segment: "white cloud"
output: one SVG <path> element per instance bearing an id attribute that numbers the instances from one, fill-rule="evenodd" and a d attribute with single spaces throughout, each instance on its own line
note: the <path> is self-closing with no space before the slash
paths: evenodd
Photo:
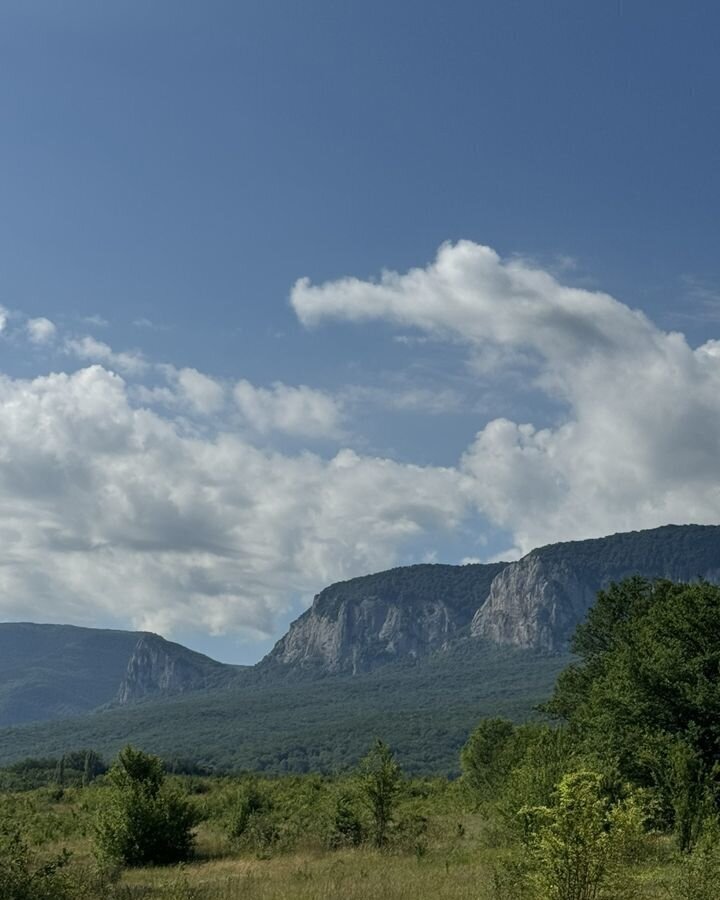
<path id="1" fill-rule="evenodd" d="M 661 331 L 647 317 L 603 293 L 564 286 L 551 275 L 520 260 L 503 261 L 493 250 L 467 242 L 442 246 L 433 265 L 401 275 L 387 271 L 377 283 L 350 278 L 314 287 L 306 278 L 296 283 L 291 300 L 301 320 L 310 326 L 328 318 L 356 321 L 376 318 L 467 343 L 471 357 L 489 355 L 497 365 L 521 365 L 533 384 L 565 408 L 564 420 L 550 429 L 499 418 L 486 424 L 459 464 L 478 507 L 495 524 L 511 531 L 523 552 L 538 544 L 676 522 L 720 522 L 720 358 L 717 341 L 692 349 L 681 334 Z"/>
<path id="2" fill-rule="evenodd" d="M 188 437 L 175 422 L 132 404 L 126 381 L 96 365 L 71 374 L 56 374 L 26 382 L 0 375 L 0 617 L 81 622 L 116 621 L 167 632 L 177 627 L 271 633 L 275 614 L 291 602 L 293 593 L 312 593 L 330 581 L 394 564 L 399 550 L 422 534 L 453 527 L 461 519 L 466 502 L 459 488 L 462 476 L 454 470 L 406 465 L 342 451 L 328 461 L 308 452 L 295 457 L 260 450 L 236 435 L 221 432 L 212 438 Z"/>
<path id="3" fill-rule="evenodd" d="M 31 342 L 37 344 L 44 344 L 50 342 L 54 337 L 56 333 L 56 327 L 53 322 L 44 317 L 29 319 L 26 323 L 26 329 Z"/>
<path id="4" fill-rule="evenodd" d="M 180 401 L 197 414 L 208 415 L 218 412 L 225 403 L 225 389 L 219 381 L 192 368 L 177 369 L 165 365 L 164 369 L 169 380 L 175 385 Z"/>
<path id="5" fill-rule="evenodd" d="M 270 389 L 256 387 L 246 380 L 241 380 L 235 386 L 233 393 L 235 402 L 243 418 L 253 429 L 262 434 L 276 431 L 291 435 L 310 438 L 337 437 L 341 434 L 343 411 L 339 400 L 327 393 L 304 386 L 289 386 L 277 381 Z"/>
<path id="6" fill-rule="evenodd" d="M 720 340 L 692 349 L 682 335 L 666 332 L 606 294 L 564 286 L 551 275 L 519 260 L 503 261 L 493 251 L 466 242 L 442 248 L 434 265 L 402 275 L 387 273 L 378 284 L 350 279 L 319 286 L 298 282 L 292 300 L 303 321 L 383 319 L 465 348 L 477 371 L 521 372 L 533 394 L 544 391 L 562 413 L 550 427 L 498 417 L 486 423 L 453 468 L 414 465 L 341 450 L 329 459 L 306 451 L 293 455 L 258 449 L 247 436 L 277 432 L 313 438 L 339 435 L 354 401 L 302 386 L 235 384 L 230 405 L 226 385 L 196 370 L 152 365 L 138 354 L 121 354 L 87 336 L 67 343 L 68 351 L 124 372 L 129 382 L 99 365 L 27 381 L 0 375 L 0 618 L 127 624 L 167 632 L 175 628 L 240 629 L 249 634 L 271 633 L 275 615 L 296 596 L 310 594 L 331 581 L 394 565 L 405 552 L 423 548 L 444 530 L 453 531 L 476 510 L 509 535 L 513 555 L 548 541 L 586 537 L 672 522 L 720 522 Z M 210 414 L 208 436 L 176 413 Z M 401 401 L 423 410 L 434 396 L 408 396 Z M 152 388 L 143 376 L 161 374 L 165 381 Z"/>
<path id="7" fill-rule="evenodd" d="M 137 352 L 115 352 L 109 345 L 90 336 L 68 339 L 65 343 L 66 351 L 81 359 L 104 363 L 121 372 L 128 375 L 138 375 L 147 370 L 148 364 L 141 354 Z"/>
<path id="8" fill-rule="evenodd" d="M 458 412 L 466 405 L 463 396 L 452 388 L 427 388 L 419 386 L 405 386 L 401 384 L 396 384 L 386 387 L 370 387 L 359 385 L 346 388 L 342 393 L 345 402 L 351 404 L 359 404 L 394 410 L 432 415 Z"/>
<path id="9" fill-rule="evenodd" d="M 6 327 L 9 315 L 8 310 L 4 307 L 0 305 L 0 332 L 4 331 Z"/>

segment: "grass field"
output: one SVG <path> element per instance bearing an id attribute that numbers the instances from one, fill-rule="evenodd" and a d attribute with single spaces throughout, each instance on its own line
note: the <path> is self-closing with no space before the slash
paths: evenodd
<path id="1" fill-rule="evenodd" d="M 519 849 L 508 837 L 492 810 L 479 810 L 459 783 L 441 779 L 406 781 L 396 815 L 397 826 L 388 849 L 378 850 L 365 846 L 329 849 L 326 829 L 331 800 L 348 785 L 337 780 L 312 778 L 269 778 L 262 787 L 284 801 L 289 812 L 286 828 L 270 846 L 241 846 L 229 838 L 226 825 L 240 779 L 177 779 L 192 792 L 205 820 L 198 826 L 195 859 L 181 866 L 119 869 L 105 873 L 106 879 L 92 887 L 96 863 L 93 851 L 93 821 L 104 798 L 104 787 L 37 790 L 0 796 L 5 813 L 21 824 L 38 865 L 66 848 L 73 854 L 67 870 L 80 875 L 83 900 L 235 900 L 423 900 L 521 900 L 528 895 L 512 883 L 513 866 L 521 859 Z M 642 863 L 624 868 L 616 888 L 602 897 L 648 899 L 685 897 L 677 891 L 678 864 L 669 838 L 650 836 Z M 402 822 L 414 822 L 413 828 L 404 829 Z"/>

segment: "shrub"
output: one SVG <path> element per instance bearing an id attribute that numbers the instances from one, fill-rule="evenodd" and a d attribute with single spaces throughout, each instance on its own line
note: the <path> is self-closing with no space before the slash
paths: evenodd
<path id="1" fill-rule="evenodd" d="M 706 823 L 705 830 L 692 851 L 684 855 L 680 864 L 679 874 L 672 896 L 678 900 L 717 900 L 720 881 L 720 836 L 716 820 Z"/>
<path id="2" fill-rule="evenodd" d="M 330 846 L 334 848 L 345 846 L 358 846 L 365 840 L 365 830 L 362 822 L 356 811 L 352 798 L 347 792 L 343 792 L 337 798 L 333 815 L 329 839 Z"/>
<path id="3" fill-rule="evenodd" d="M 628 856 L 636 854 L 644 830 L 644 815 L 635 795 L 612 806 L 602 790 L 602 776 L 591 772 L 580 772 L 564 776 L 558 787 L 557 804 L 553 807 L 539 807 L 523 810 L 528 823 L 531 856 L 534 866 L 532 879 L 542 900 L 598 900 L 620 864 L 629 861 Z"/>
<path id="4" fill-rule="evenodd" d="M 110 785 L 96 824 L 95 839 L 100 856 L 116 862 L 132 866 L 148 864 L 170 864 L 186 860 L 192 855 L 194 841 L 194 828 L 198 819 L 196 812 L 186 799 L 166 784 L 163 763 L 157 758 L 127 746 L 119 755 L 109 774 Z"/>
<path id="5" fill-rule="evenodd" d="M 461 751 L 460 759 L 464 780 L 471 790 L 486 798 L 494 794 L 507 777 L 514 764 L 518 761 L 517 738 L 517 728 L 512 722 L 499 718 L 488 718 L 481 721 L 471 734 Z"/>
<path id="6" fill-rule="evenodd" d="M 279 840 L 280 832 L 274 817 L 274 805 L 268 793 L 260 789 L 256 780 L 252 779 L 245 784 L 232 809 L 227 829 L 228 835 L 232 841 L 260 850 L 270 847 Z"/>
<path id="7" fill-rule="evenodd" d="M 371 820 L 371 835 L 375 847 L 383 847 L 387 844 L 389 828 L 392 824 L 394 811 L 400 786 L 402 774 L 390 748 L 380 740 L 377 740 L 373 748 L 360 763 L 359 784 L 361 797 L 370 812 Z"/>
<path id="8" fill-rule="evenodd" d="M 71 854 L 65 850 L 40 866 L 33 863 L 29 847 L 16 824 L 6 819 L 0 823 L 0 899 L 5 900 L 75 900 L 85 896 L 82 886 L 77 880 L 72 878 L 67 868 Z"/>

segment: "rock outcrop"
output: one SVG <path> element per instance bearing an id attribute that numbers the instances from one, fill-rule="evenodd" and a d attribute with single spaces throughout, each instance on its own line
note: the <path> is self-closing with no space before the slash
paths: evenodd
<path id="1" fill-rule="evenodd" d="M 312 607 L 297 619 L 263 662 L 264 666 L 276 665 L 295 666 L 328 672 L 365 672 L 399 659 L 418 657 L 442 648 L 460 637 L 467 637 L 474 612 L 487 596 L 492 579 L 505 567 L 505 562 L 487 565 L 417 565 L 357 578 L 330 586 L 315 597 Z"/>
<path id="2" fill-rule="evenodd" d="M 170 696 L 196 690 L 222 687 L 234 679 L 238 667 L 226 665 L 174 643 L 168 641 L 157 635 L 149 633 L 141 636 L 129 660 L 126 673 L 115 699 L 115 705 L 126 705 L 148 697 Z"/>
<path id="3" fill-rule="evenodd" d="M 471 627 L 472 635 L 499 643 L 554 652 L 566 649 L 576 627 L 585 618 L 599 591 L 613 582 L 632 575 L 681 581 L 707 580 L 716 583 L 720 582 L 720 526 L 665 526 L 645 531 L 624 533 L 598 539 L 556 544 L 534 550 L 522 559 L 509 565 L 493 580 L 487 600 L 475 614 Z"/>

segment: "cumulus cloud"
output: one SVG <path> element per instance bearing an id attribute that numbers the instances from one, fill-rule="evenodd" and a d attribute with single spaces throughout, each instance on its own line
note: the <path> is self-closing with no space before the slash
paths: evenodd
<path id="1" fill-rule="evenodd" d="M 382 393 L 332 395 L 303 385 L 258 387 L 243 380 L 231 387 L 195 369 L 154 365 L 138 354 L 118 352 L 88 336 L 62 344 L 77 358 L 101 364 L 31 380 L 0 377 L 0 618 L 129 624 L 168 633 L 175 629 L 241 630 L 248 634 L 272 634 L 276 615 L 298 594 L 307 595 L 334 580 L 384 568 L 465 524 L 477 512 L 510 535 L 513 556 L 540 544 L 674 522 L 720 522 L 720 340 L 692 348 L 681 334 L 662 331 L 645 316 L 603 293 L 569 286 L 525 260 L 502 260 L 491 249 L 464 242 L 442 247 L 432 265 L 403 274 L 386 273 L 376 282 L 348 278 L 322 285 L 298 281 L 291 297 L 302 322 L 383 320 L 436 341 L 445 339 L 471 361 L 480 385 L 490 371 L 553 400 L 534 421 L 513 421 L 511 414 L 485 422 L 453 467 L 423 466 L 341 450 L 326 457 L 307 451 L 289 454 L 258 447 L 277 433 L 302 438 L 339 437 L 356 403 L 373 402 L 428 412 L 453 406 L 455 396 L 424 386 L 397 399 Z M 547 407 L 559 412 L 548 426 Z"/>
<path id="2" fill-rule="evenodd" d="M 463 477 L 454 470 L 425 468 L 361 456 L 345 449 L 328 460 L 306 453 L 295 457 L 258 449 L 235 434 L 220 432 L 210 439 L 188 436 L 171 420 L 133 404 L 127 382 L 97 364 L 70 374 L 56 374 L 28 381 L 0 377 L 0 494 L 3 512 L 0 528 L 0 608 L 2 617 L 83 622 L 118 621 L 167 633 L 178 627 L 271 634 L 275 615 L 297 592 L 310 593 L 329 581 L 393 564 L 399 549 L 420 535 L 457 525 L 466 504 L 458 485 Z"/>
<path id="3" fill-rule="evenodd" d="M 256 387 L 246 380 L 241 380 L 235 386 L 233 394 L 236 405 L 246 423 L 261 434 L 277 431 L 290 435 L 309 438 L 336 437 L 340 436 L 343 413 L 340 401 L 328 393 L 303 386 L 289 386 L 279 382 L 274 383 L 271 388 Z"/>
<path id="4" fill-rule="evenodd" d="M 0 332 L 4 331 L 6 327 L 8 319 L 9 314 L 7 310 L 2 306 L 0 306 Z"/>
<path id="5" fill-rule="evenodd" d="M 86 336 L 79 338 L 70 338 L 65 341 L 65 350 L 80 359 L 105 363 L 123 374 L 134 375 L 139 375 L 147 370 L 148 364 L 140 353 L 132 352 L 115 352 L 109 345 L 90 336 Z"/>
<path id="6" fill-rule="evenodd" d="M 216 413 L 221 409 L 225 401 L 225 389 L 219 381 L 193 368 L 176 369 L 170 366 L 165 366 L 164 369 L 168 378 L 175 386 L 181 401 L 188 405 L 193 412 L 202 415 L 208 415 Z"/>
<path id="7" fill-rule="evenodd" d="M 290 299 L 299 317 L 308 326 L 329 318 L 356 322 L 375 318 L 465 343 L 473 356 L 489 355 L 497 365 L 521 363 L 528 378 L 564 409 L 561 421 L 550 429 L 502 418 L 487 422 L 458 464 L 479 509 L 496 524 L 512 532 L 521 551 L 549 541 L 586 537 L 673 522 L 720 522 L 720 355 L 716 341 L 692 349 L 682 334 L 659 330 L 646 316 L 604 293 L 565 286 L 550 274 L 516 258 L 505 262 L 491 249 L 466 241 L 442 246 L 433 264 L 401 274 L 386 271 L 376 283 L 349 278 L 317 286 L 302 278 L 295 285 Z"/>
<path id="8" fill-rule="evenodd" d="M 51 341 L 54 337 L 56 333 L 56 327 L 53 322 L 43 317 L 29 319 L 26 323 L 26 329 L 31 342 L 37 344 L 45 344 Z"/>

